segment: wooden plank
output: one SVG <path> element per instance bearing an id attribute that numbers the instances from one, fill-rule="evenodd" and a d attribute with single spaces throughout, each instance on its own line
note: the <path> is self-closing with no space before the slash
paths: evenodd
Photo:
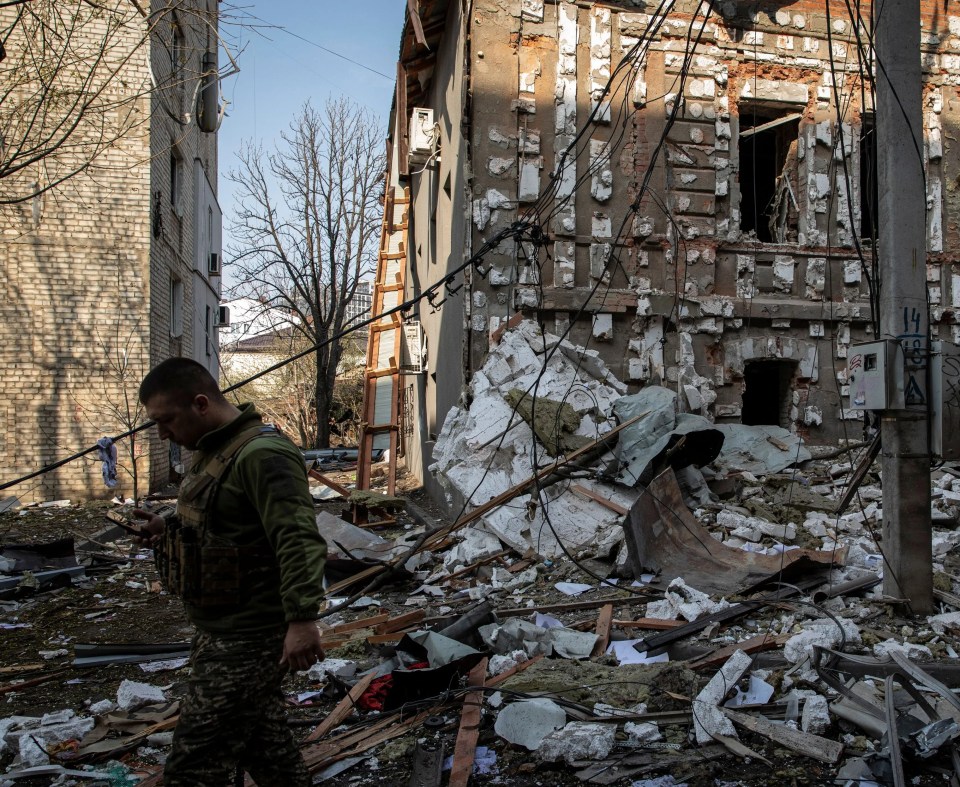
<path id="1" fill-rule="evenodd" d="M 625 516 L 629 513 L 628 509 L 606 498 L 595 491 L 578 484 L 574 484 L 571 488 L 573 491 L 583 496 L 596 502 L 621 516 Z"/>
<path id="2" fill-rule="evenodd" d="M 385 634 L 405 630 L 407 627 L 418 623 L 424 619 L 426 615 L 425 610 L 419 609 L 390 619 L 383 623 L 376 626 L 374 630 L 376 634 Z"/>
<path id="3" fill-rule="evenodd" d="M 635 628 L 651 630 L 669 630 L 684 625 L 684 622 L 676 620 L 663 619 L 642 617 L 634 620 L 627 620 L 615 619 L 612 625 L 622 628 Z"/>
<path id="4" fill-rule="evenodd" d="M 70 672 L 67 670 L 63 670 L 41 676 L 31 679 L 15 682 L 0 686 L 0 695 L 18 691 L 25 688 L 28 688 L 52 681 L 65 676 Z"/>
<path id="5" fill-rule="evenodd" d="M 733 643 L 713 651 L 689 662 L 688 666 L 694 670 L 709 667 L 714 667 L 726 662 L 738 649 L 748 654 L 781 647 L 793 635 L 787 634 L 774 636 L 768 635 L 759 635 L 738 643 Z"/>
<path id="6" fill-rule="evenodd" d="M 304 739 L 308 742 L 317 740 L 326 735 L 329 731 L 338 726 L 354 711 L 358 699 L 367 689 L 376 676 L 376 672 L 372 671 L 362 677 L 340 701 L 322 722 Z"/>
<path id="7" fill-rule="evenodd" d="M 451 772 L 448 783 L 449 787 L 467 787 L 472 771 L 479 731 L 484 693 L 483 689 L 488 660 L 484 657 L 468 674 L 468 684 L 479 688 L 467 693 L 464 698 L 460 724 L 455 745 Z"/>
<path id="8" fill-rule="evenodd" d="M 602 607 L 598 616 L 596 630 L 596 634 L 598 638 L 591 653 L 591 658 L 601 656 L 605 653 L 609 643 L 611 626 L 613 618 L 613 604 L 607 604 Z"/>
<path id="9" fill-rule="evenodd" d="M 639 595 L 623 597 L 604 597 L 596 599 L 535 606 L 536 607 L 496 609 L 496 614 L 500 617 L 524 616 L 534 612 L 559 612 L 578 611 L 588 609 L 595 609 L 609 603 L 616 607 L 624 606 L 632 604 L 647 604 L 650 600 L 649 596 Z"/>
<path id="10" fill-rule="evenodd" d="M 313 468 L 308 471 L 308 475 L 344 497 L 349 497 L 351 491 L 344 487 Z"/>
<path id="11" fill-rule="evenodd" d="M 390 617 L 387 612 L 382 614 L 368 617 L 345 623 L 339 624 L 329 629 L 323 630 L 321 634 L 347 632 L 365 628 L 372 628 L 387 621 Z"/>
<path id="12" fill-rule="evenodd" d="M 407 632 L 400 631 L 381 634 L 376 634 L 368 636 L 365 641 L 369 644 L 374 645 L 395 643 L 400 641 L 405 636 Z"/>
<path id="13" fill-rule="evenodd" d="M 835 741 L 778 724 L 727 708 L 720 708 L 729 718 L 738 725 L 763 736 L 791 750 L 828 764 L 838 763 L 843 751 L 843 745 Z"/>

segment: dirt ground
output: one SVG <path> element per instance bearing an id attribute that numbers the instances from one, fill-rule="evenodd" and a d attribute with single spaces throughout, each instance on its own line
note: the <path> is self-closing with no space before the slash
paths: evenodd
<path id="1" fill-rule="evenodd" d="M 65 536 L 76 540 L 78 558 L 89 565 L 85 576 L 64 587 L 0 604 L 0 697 L 3 701 L 0 720 L 15 715 L 36 716 L 69 708 L 82 715 L 91 703 L 116 698 L 120 682 L 127 679 L 165 687 L 168 700 L 183 693 L 188 668 L 147 675 L 135 664 L 79 668 L 73 666 L 73 647 L 79 643 L 187 643 L 192 633 L 179 601 L 162 591 L 149 553 L 134 546 L 118 529 L 105 530 L 104 511 L 113 505 L 103 502 L 60 508 L 31 508 L 0 514 L 0 544 L 48 542 Z M 780 748 L 759 737 L 745 734 L 742 740 L 773 764 L 716 755 L 715 749 L 659 754 L 647 771 L 606 782 L 615 785 L 630 785 L 639 779 L 669 774 L 688 785 L 810 785 L 831 783 L 831 769 Z M 402 785 L 409 781 L 417 742 L 441 745 L 448 756 L 453 751 L 463 702 L 460 694 L 440 715 L 368 752 L 366 759 L 324 782 L 332 785 L 379 786 L 386 780 Z M 496 766 L 490 774 L 473 776 L 471 784 L 502 784 L 523 787 L 563 787 L 582 784 L 571 766 L 540 763 L 532 754 L 509 745 L 493 731 L 495 714 L 484 710 L 477 743 L 496 752 Z M 322 689 L 304 674 L 289 675 L 284 688 L 290 700 L 290 719 L 297 735 L 303 737 L 330 712 L 341 695 L 331 689 L 301 705 L 294 701 L 299 694 Z M 378 533 L 390 539 L 422 524 L 442 522 L 442 513 L 422 492 L 403 482 L 400 489 L 414 503 L 416 514 L 399 513 L 395 527 Z M 557 580 L 586 581 L 574 566 L 560 562 L 535 564 L 541 579 L 537 591 L 537 605 L 571 600 L 552 587 Z M 412 610 L 406 602 L 412 587 L 408 581 L 376 592 L 381 607 L 353 610 L 343 620 L 365 617 L 379 611 L 399 615 Z M 130 775 L 149 775 L 163 760 L 166 747 L 145 746 L 116 756 Z M 701 676 L 698 683 L 667 685 L 661 680 L 651 680 L 651 696 L 659 696 L 662 709 L 681 708 L 706 680 Z M 472 602 L 438 597 L 423 605 L 426 617 L 452 619 Z M 376 664 L 380 653 L 363 642 L 329 650 L 328 657 L 352 658 L 365 666 Z M 593 629 L 597 610 L 588 610 L 565 621 L 568 626 Z M 669 727 L 668 741 L 684 742 L 689 731 L 687 724 Z M 22 786 L 54 784 L 51 777 L 18 780 Z M 338 515 L 343 509 L 342 502 L 325 502 L 317 506 Z M 871 625 L 880 630 L 899 625 L 895 620 L 878 618 Z M 374 713 L 347 722 L 359 726 L 378 720 Z M 0 772 L 14 759 L 9 752 L 0 759 Z M 615 693 L 608 687 L 592 687 L 602 696 Z M 925 777 L 918 784 L 945 783 Z M 38 685 L 17 685 L 40 678 Z M 339 478 L 341 484 L 351 480 L 347 473 Z M 634 612 L 643 612 L 640 600 Z"/>

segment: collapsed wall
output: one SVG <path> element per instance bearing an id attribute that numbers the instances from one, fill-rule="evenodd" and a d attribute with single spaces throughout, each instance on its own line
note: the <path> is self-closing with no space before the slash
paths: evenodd
<path id="1" fill-rule="evenodd" d="M 575 413 L 576 427 L 562 435 L 559 440 L 583 443 L 595 440 L 614 426 L 613 405 L 627 390 L 609 371 L 595 351 L 585 350 L 540 329 L 530 319 L 504 334 L 470 382 L 467 404 L 450 410 L 437 441 L 431 471 L 447 491 L 451 502 L 457 494 L 473 509 L 532 477 L 537 470 L 553 462 L 542 436 L 562 421 L 554 405 L 565 406 L 567 424 Z M 605 555 L 621 540 L 620 515 L 587 497 L 569 492 L 569 482 L 544 487 L 538 494 L 523 494 L 484 516 L 477 527 L 498 536 L 503 542 L 522 552 L 530 548 L 547 557 L 562 553 L 562 545 L 577 553 L 589 549 Z M 534 398 L 533 427 L 506 401 L 514 391 Z M 628 508 L 637 493 L 605 484 L 604 495 Z M 586 477 L 576 483 L 592 490 L 598 483 Z"/>

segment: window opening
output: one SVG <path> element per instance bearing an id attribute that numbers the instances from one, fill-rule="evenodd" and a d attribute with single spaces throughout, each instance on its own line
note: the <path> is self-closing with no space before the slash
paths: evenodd
<path id="1" fill-rule="evenodd" d="M 170 195 L 170 204 L 176 209 L 179 203 L 181 186 L 180 183 L 179 160 L 175 152 L 172 149 L 169 156 Z"/>
<path id="2" fill-rule="evenodd" d="M 860 239 L 876 241 L 878 230 L 877 222 L 879 198 L 878 192 L 876 126 L 873 117 L 864 116 L 861 126 L 859 155 L 860 177 Z"/>
<path id="3" fill-rule="evenodd" d="M 170 333 L 171 337 L 178 337 L 182 335 L 183 329 L 183 284 L 181 280 L 177 279 L 170 279 Z"/>
<path id="4" fill-rule="evenodd" d="M 740 230 L 745 233 L 754 232 L 758 241 L 770 243 L 796 242 L 798 221 L 798 139 L 800 114 L 796 113 L 789 114 L 747 106 L 741 108 L 739 134 Z"/>
<path id="5" fill-rule="evenodd" d="M 748 361 L 744 371 L 745 390 L 743 394 L 741 420 L 744 425 L 773 425 L 788 428 L 790 411 L 792 403 L 793 383 L 797 368 L 797 363 L 793 361 L 772 360 Z"/>

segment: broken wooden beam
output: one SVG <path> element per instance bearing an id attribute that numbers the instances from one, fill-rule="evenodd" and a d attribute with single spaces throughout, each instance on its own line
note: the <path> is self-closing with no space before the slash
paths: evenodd
<path id="1" fill-rule="evenodd" d="M 448 783 L 449 787 L 467 787 L 472 771 L 478 738 L 484 692 L 483 690 L 488 660 L 484 658 L 472 668 L 468 676 L 468 684 L 474 688 L 464 696 L 461 721 L 456 740 L 450 777 Z"/>
<path id="2" fill-rule="evenodd" d="M 605 604 L 601 609 L 597 619 L 596 632 L 597 640 L 590 655 L 593 658 L 601 656 L 605 653 L 609 643 L 611 629 L 613 617 L 613 604 Z"/>
<path id="3" fill-rule="evenodd" d="M 304 740 L 308 742 L 318 740 L 344 721 L 355 710 L 357 701 L 370 685 L 376 676 L 376 671 L 372 670 L 360 678 L 357 682 L 326 717 Z"/>
<path id="4" fill-rule="evenodd" d="M 721 708 L 722 712 L 735 723 L 744 728 L 761 735 L 793 751 L 831 765 L 839 762 L 844 746 L 838 742 L 819 736 L 793 729 L 782 724 L 777 724 L 766 719 L 759 718 L 727 708 Z"/>

